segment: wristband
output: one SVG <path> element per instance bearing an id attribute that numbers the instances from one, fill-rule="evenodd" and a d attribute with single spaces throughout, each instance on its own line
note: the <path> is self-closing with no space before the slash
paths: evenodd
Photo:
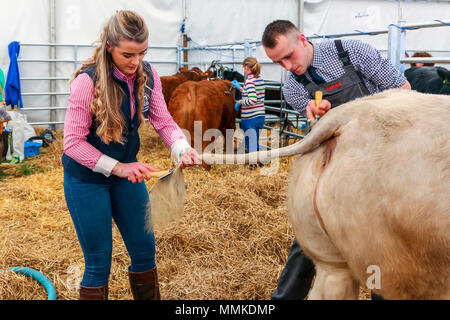
<path id="1" fill-rule="evenodd" d="M 191 149 L 190 147 L 188 148 L 186 148 L 181 151 L 179 155 L 179 158 L 181 158 L 183 154 L 187 151 Z"/>

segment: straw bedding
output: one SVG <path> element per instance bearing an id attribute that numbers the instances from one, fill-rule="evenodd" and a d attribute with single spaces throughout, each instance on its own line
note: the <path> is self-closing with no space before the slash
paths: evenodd
<path id="1" fill-rule="evenodd" d="M 156 229 L 156 255 L 162 298 L 171 300 L 186 299 L 196 300 L 207 299 L 270 299 L 286 260 L 293 237 L 293 233 L 286 216 L 285 201 L 287 177 L 291 159 L 281 159 L 278 175 L 262 176 L 259 170 L 250 171 L 247 166 L 214 166 L 209 173 L 198 167 L 185 170 L 187 192 L 184 215 L 178 223 L 161 230 Z M 55 285 L 58 299 L 78 299 L 77 285 L 81 280 L 84 263 L 82 252 L 64 199 L 63 182 L 63 173 L 60 160 L 62 153 L 62 131 L 57 131 L 55 142 L 47 149 L 41 149 L 41 155 L 25 162 L 34 168 L 34 174 L 21 176 L 20 165 L 0 165 L 0 271 L 16 266 L 29 267 L 44 273 Z M 127 276 L 129 257 L 118 230 L 113 226 L 113 257 L 110 281 L 110 299 L 132 299 Z M 36 282 L 29 278 L 7 271 L 0 274 L 0 300 L 43 300 L 47 298 L 45 290 Z M 148 123 L 140 129 L 142 145 L 139 160 L 160 169 L 168 169 L 172 167 L 170 152 Z M 367 298 L 367 291 L 362 290 L 359 298 Z M 149 190 L 156 181 L 151 181 L 147 183 Z"/>

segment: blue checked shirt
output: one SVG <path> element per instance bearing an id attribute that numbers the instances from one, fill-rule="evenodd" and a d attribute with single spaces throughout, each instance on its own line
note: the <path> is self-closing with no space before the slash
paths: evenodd
<path id="1" fill-rule="evenodd" d="M 378 50 L 367 44 L 359 40 L 342 40 L 343 49 L 349 53 L 351 63 L 356 70 L 361 72 L 365 84 L 370 93 L 374 94 L 382 91 L 388 89 L 401 87 L 406 83 L 406 79 L 403 74 L 392 65 L 389 60 L 381 56 Z M 343 64 L 339 58 L 338 54 L 334 41 L 325 41 L 314 45 L 314 54 L 312 64 L 318 74 L 327 82 L 333 81 L 344 75 L 344 71 Z M 310 100 L 309 94 L 305 87 L 296 81 L 292 72 L 289 72 L 283 88 L 283 92 L 287 103 L 300 113 L 305 114 L 306 108 Z M 308 73 L 304 73 L 311 82 L 312 80 Z"/>

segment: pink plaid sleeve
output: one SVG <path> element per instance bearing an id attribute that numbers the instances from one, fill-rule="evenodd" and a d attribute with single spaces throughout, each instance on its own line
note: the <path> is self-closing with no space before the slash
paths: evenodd
<path id="1" fill-rule="evenodd" d="M 77 162 L 91 169 L 95 167 L 102 154 L 101 152 L 86 141 L 89 133 L 89 129 L 92 123 L 92 115 L 90 112 L 90 105 L 94 97 L 94 85 L 92 80 L 88 74 L 80 74 L 72 83 L 70 89 L 70 96 L 68 100 L 68 109 L 66 115 L 64 127 L 64 153 Z"/>

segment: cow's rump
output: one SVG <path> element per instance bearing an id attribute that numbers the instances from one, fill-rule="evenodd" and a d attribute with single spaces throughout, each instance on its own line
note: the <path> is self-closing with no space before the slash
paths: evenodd
<path id="1" fill-rule="evenodd" d="M 371 97 L 360 99 L 336 108 L 336 115 L 346 113 L 353 114 L 337 128 L 336 145 L 330 157 L 330 143 L 324 143 L 318 148 L 297 158 L 293 165 L 289 184 L 288 209 L 299 243 L 319 268 L 329 268 L 342 271 L 348 267 L 352 278 L 365 285 L 372 267 L 379 268 L 381 276 L 381 288 L 376 291 L 389 299 L 431 299 L 449 297 L 450 283 L 450 115 L 450 96 L 425 95 L 414 92 L 393 90 Z M 337 297 L 317 294 L 314 298 Z M 328 290 L 333 291 L 329 283 L 321 292 Z M 328 121 L 332 121 L 333 113 L 329 113 Z"/>

